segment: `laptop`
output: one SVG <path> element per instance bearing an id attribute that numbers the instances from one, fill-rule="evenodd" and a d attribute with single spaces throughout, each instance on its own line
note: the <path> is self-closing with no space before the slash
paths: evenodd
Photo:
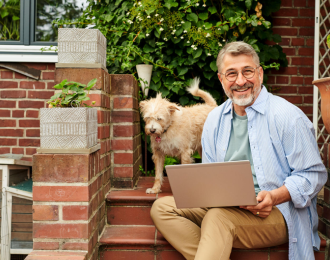
<path id="1" fill-rule="evenodd" d="M 236 206 L 257 205 L 256 197 L 250 163 L 247 159 L 247 161 L 226 162 L 191 164 L 171 165 L 165 166 L 174 198 L 178 209 L 183 208 L 225 207 Z"/>

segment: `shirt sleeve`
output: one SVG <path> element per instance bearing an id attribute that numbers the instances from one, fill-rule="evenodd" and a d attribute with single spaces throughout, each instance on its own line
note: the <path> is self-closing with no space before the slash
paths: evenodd
<path id="1" fill-rule="evenodd" d="M 215 162 L 215 157 L 214 155 L 215 153 L 214 148 L 215 150 L 215 146 L 214 143 L 216 142 L 212 137 L 214 136 L 209 132 L 213 132 L 210 125 L 207 120 L 204 125 L 203 130 L 201 144 L 202 142 L 202 163 L 208 163 Z"/>
<path id="2" fill-rule="evenodd" d="M 282 144 L 284 148 L 287 159 L 291 169 L 291 174 L 285 179 L 284 184 L 290 193 L 293 204 L 297 208 L 304 208 L 310 206 L 312 198 L 314 198 L 322 188 L 327 179 L 327 173 L 325 167 L 322 162 L 314 134 L 301 117 L 299 117 L 294 123 L 294 124 L 283 132 L 283 137 Z"/>

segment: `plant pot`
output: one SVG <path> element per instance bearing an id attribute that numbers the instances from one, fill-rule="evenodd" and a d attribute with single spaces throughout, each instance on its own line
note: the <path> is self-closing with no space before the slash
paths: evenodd
<path id="1" fill-rule="evenodd" d="M 40 108 L 40 135 L 41 143 L 40 148 L 49 149 L 70 149 L 89 148 L 95 146 L 97 143 L 97 108 L 77 107 L 79 108 Z"/>
<path id="2" fill-rule="evenodd" d="M 148 94 L 150 83 L 152 73 L 153 65 L 143 64 L 138 64 L 140 65 L 136 65 L 137 71 L 139 77 L 147 82 L 145 85 L 143 81 L 140 81 L 142 90 L 142 92 L 146 95 L 144 96 L 148 96 Z"/>
<path id="3" fill-rule="evenodd" d="M 323 122 L 326 129 L 329 134 L 330 132 L 330 77 L 326 77 L 318 80 L 313 81 L 312 84 L 316 86 L 319 90 L 321 95 L 321 113 Z"/>

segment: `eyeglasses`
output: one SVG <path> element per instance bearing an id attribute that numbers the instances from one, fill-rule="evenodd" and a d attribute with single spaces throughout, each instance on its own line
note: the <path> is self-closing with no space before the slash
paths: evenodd
<path id="1" fill-rule="evenodd" d="M 225 75 L 226 79 L 231 82 L 237 81 L 236 80 L 238 76 L 239 72 L 241 72 L 243 76 L 247 79 L 252 79 L 255 74 L 255 70 L 261 66 L 257 66 L 256 68 L 251 67 L 247 67 L 241 70 L 237 71 L 232 69 L 225 72 L 226 73 L 221 73 L 219 74 Z"/>

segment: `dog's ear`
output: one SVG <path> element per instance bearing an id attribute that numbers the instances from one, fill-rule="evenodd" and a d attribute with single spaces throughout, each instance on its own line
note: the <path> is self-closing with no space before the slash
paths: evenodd
<path id="1" fill-rule="evenodd" d="M 175 111 L 176 110 L 180 111 L 179 107 L 176 107 L 178 106 L 171 104 L 173 105 L 168 106 L 168 110 L 169 110 L 172 115 Z"/>
<path id="2" fill-rule="evenodd" d="M 139 104 L 140 109 L 143 109 L 147 102 L 148 101 L 141 101 Z"/>

